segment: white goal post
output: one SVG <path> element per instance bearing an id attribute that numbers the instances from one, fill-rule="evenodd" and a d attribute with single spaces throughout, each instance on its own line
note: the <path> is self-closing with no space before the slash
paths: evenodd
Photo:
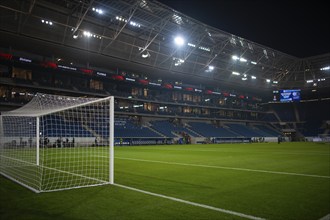
<path id="1" fill-rule="evenodd" d="M 14 111 L 4 112 L 0 115 L 0 174 L 36 192 L 43 192 L 93 186 L 114 183 L 114 97 L 98 98 L 84 98 L 44 94 L 38 93 L 31 101 L 24 106 Z"/>

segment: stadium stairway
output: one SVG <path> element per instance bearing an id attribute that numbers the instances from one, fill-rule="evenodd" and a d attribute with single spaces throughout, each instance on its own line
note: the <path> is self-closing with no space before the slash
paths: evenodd
<path id="1" fill-rule="evenodd" d="M 195 134 L 195 137 L 204 137 L 195 131 L 191 129 L 190 128 L 188 124 L 186 125 L 188 126 L 185 126 L 186 129 L 193 134 Z"/>
<path id="2" fill-rule="evenodd" d="M 281 122 L 282 122 L 281 118 L 279 116 L 276 111 L 272 111 L 271 113 L 273 113 L 278 121 Z"/>
<path id="3" fill-rule="evenodd" d="M 147 126 L 146 124 L 147 128 L 148 128 L 152 131 L 161 136 L 162 137 L 166 137 L 166 136 L 153 128 L 152 127 L 151 125 L 150 127 L 150 122 Z"/>

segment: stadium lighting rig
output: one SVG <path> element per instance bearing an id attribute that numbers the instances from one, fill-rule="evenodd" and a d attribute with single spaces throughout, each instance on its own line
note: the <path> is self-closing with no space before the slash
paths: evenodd
<path id="1" fill-rule="evenodd" d="M 41 22 L 44 24 L 46 24 L 52 26 L 53 24 L 53 22 L 48 20 L 42 19 L 41 18 Z"/>
<path id="2" fill-rule="evenodd" d="M 179 66 L 185 62 L 183 59 L 174 57 L 173 60 L 174 60 L 174 64 L 175 66 Z"/>
<path id="3" fill-rule="evenodd" d="M 94 11 L 99 14 L 101 15 L 105 13 L 104 12 L 102 9 L 96 8 L 95 9 L 93 6 L 92 11 Z"/>

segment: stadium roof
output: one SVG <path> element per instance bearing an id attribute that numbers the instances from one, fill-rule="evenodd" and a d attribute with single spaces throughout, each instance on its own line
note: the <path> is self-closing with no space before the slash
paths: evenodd
<path id="1" fill-rule="evenodd" d="M 237 36 L 207 25 L 193 18 L 183 14 L 157 1 L 137 0 L 119 0 L 115 1 L 99 0 L 39 0 L 25 1 L 5 1 L 0 4 L 0 19 L 1 47 L 10 46 L 14 49 L 24 49 L 52 56 L 57 52 L 57 48 L 66 48 L 65 55 L 69 57 L 76 57 L 80 50 L 83 54 L 90 54 L 87 58 L 82 56 L 82 60 L 89 58 L 89 62 L 97 61 L 97 57 L 102 57 L 105 62 L 119 62 L 127 67 L 141 71 L 148 71 L 157 74 L 172 73 L 185 77 L 210 80 L 214 83 L 233 84 L 244 87 L 279 88 L 326 87 L 330 87 L 330 53 L 306 58 L 299 58 Z M 68 49 L 75 51 L 71 55 Z"/>

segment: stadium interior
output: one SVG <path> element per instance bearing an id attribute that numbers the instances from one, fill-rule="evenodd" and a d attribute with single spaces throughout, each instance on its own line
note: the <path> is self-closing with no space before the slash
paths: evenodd
<path id="1" fill-rule="evenodd" d="M 12 110 L 22 106 L 28 102 L 38 93 L 86 97 L 100 97 L 115 96 L 115 132 L 116 144 L 127 145 L 184 143 L 225 143 L 259 141 L 277 141 L 277 136 L 282 136 L 289 141 L 298 141 L 330 136 L 330 53 L 312 57 L 298 58 L 209 26 L 170 8 L 156 1 L 141 1 L 123 0 L 113 1 L 95 0 L 39 0 L 37 1 L 2 1 L 0 7 L 0 111 Z M 48 134 L 49 138 L 58 136 L 55 129 Z M 72 124 L 79 129 L 84 129 L 78 124 Z"/>

